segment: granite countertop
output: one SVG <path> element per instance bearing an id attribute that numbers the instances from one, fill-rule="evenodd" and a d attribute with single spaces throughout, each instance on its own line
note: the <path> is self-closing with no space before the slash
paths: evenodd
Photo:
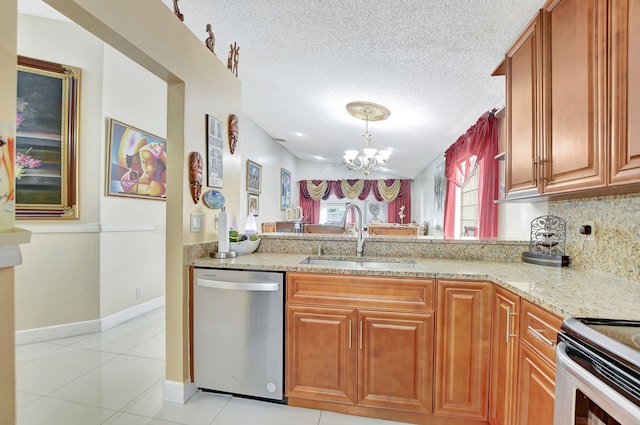
<path id="1" fill-rule="evenodd" d="M 507 262 L 404 257 L 395 259 L 390 257 L 348 258 L 353 260 L 394 261 L 400 262 L 415 261 L 421 268 L 409 271 L 377 270 L 319 265 L 298 264 L 309 256 L 304 254 L 270 253 L 255 253 L 250 255 L 242 255 L 232 259 L 213 259 L 205 256 L 187 262 L 188 266 L 215 268 L 308 272 L 365 275 L 422 277 L 444 279 L 486 280 L 497 284 L 544 308 L 563 317 L 586 317 L 633 320 L 640 320 L 640 284 L 605 274 L 569 268 L 550 267 L 518 262 Z M 344 257 L 321 256 L 313 258 L 340 259 L 348 259 Z"/>

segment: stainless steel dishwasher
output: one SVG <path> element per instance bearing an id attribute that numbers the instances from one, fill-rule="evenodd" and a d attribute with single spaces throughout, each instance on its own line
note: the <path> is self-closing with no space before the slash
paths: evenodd
<path id="1" fill-rule="evenodd" d="M 196 268 L 194 272 L 193 301 L 193 330 L 194 382 L 198 388 L 227 393 L 280 401 L 284 399 L 283 379 L 284 375 L 284 273 L 210 269 Z"/>

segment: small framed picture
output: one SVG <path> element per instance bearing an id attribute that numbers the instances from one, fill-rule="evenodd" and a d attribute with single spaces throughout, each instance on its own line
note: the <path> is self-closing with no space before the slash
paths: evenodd
<path id="1" fill-rule="evenodd" d="M 248 193 L 248 212 L 254 215 L 254 216 L 258 216 L 259 214 L 259 195 L 251 193 Z"/>
<path id="2" fill-rule="evenodd" d="M 206 140 L 207 144 L 207 186 L 221 188 L 223 187 L 223 155 L 222 122 L 211 115 L 206 114 L 207 134 Z"/>
<path id="3" fill-rule="evenodd" d="M 280 201 L 281 209 L 286 209 L 291 207 L 291 172 L 283 168 L 281 168 L 280 196 L 281 200 Z"/>
<path id="4" fill-rule="evenodd" d="M 246 173 L 246 186 L 247 192 L 261 194 L 262 169 L 261 165 L 250 160 L 247 160 Z"/>

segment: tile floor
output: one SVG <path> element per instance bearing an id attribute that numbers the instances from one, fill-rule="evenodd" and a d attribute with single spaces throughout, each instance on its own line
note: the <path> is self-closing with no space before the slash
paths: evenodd
<path id="1" fill-rule="evenodd" d="M 183 405 L 163 401 L 162 388 L 165 370 L 165 313 L 161 308 L 101 333 L 62 339 L 16 347 L 17 425 L 167 425 L 171 424 L 196 425 L 392 425 L 401 423 L 338 414 L 330 412 L 291 407 L 277 404 L 199 392 Z"/>

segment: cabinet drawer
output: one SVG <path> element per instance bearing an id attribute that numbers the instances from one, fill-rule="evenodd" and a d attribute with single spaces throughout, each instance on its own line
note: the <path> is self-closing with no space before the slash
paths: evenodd
<path id="1" fill-rule="evenodd" d="M 522 300 L 522 312 L 520 333 L 522 341 L 525 341 L 542 356 L 552 364 L 555 364 L 556 357 L 555 352 L 558 332 L 562 323 L 562 319 L 552 313 L 525 300 Z"/>
<path id="2" fill-rule="evenodd" d="M 287 278 L 287 303 L 375 308 L 380 308 L 396 310 L 428 312 L 433 311 L 435 284 L 433 279 L 425 278 L 378 277 L 347 275 L 335 275 L 308 273 L 288 273 Z"/>

